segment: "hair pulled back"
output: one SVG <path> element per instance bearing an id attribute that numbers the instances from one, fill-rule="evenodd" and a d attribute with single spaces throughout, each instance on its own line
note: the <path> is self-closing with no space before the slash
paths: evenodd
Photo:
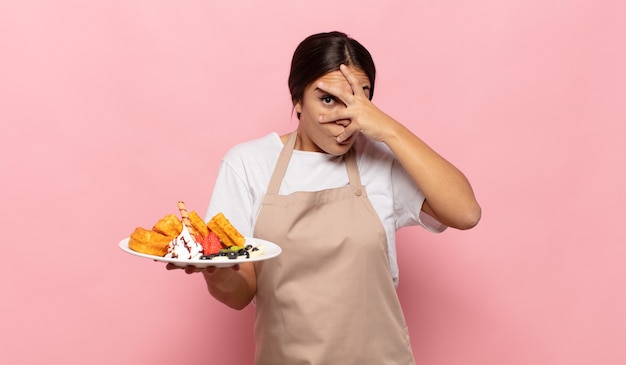
<path id="1" fill-rule="evenodd" d="M 349 37 L 345 33 L 335 31 L 310 35 L 300 43 L 293 54 L 288 84 L 292 99 L 294 105 L 302 100 L 305 88 L 318 78 L 329 72 L 338 70 L 341 64 L 358 68 L 366 74 L 371 84 L 370 93 L 370 100 L 373 96 L 376 70 L 373 60 L 368 50 L 357 41 Z"/>

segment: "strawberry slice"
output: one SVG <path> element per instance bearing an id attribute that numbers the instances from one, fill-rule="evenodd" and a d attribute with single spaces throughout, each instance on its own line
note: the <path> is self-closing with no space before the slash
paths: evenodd
<path id="1" fill-rule="evenodd" d="M 195 241 L 200 244 L 203 248 L 203 254 L 207 255 L 210 248 L 209 245 L 208 235 L 204 236 L 200 235 L 201 234 L 196 234 L 194 237 Z"/>
<path id="2" fill-rule="evenodd" d="M 209 253 L 207 254 L 217 254 L 223 247 L 223 246 L 218 237 L 213 231 L 210 231 L 207 237 Z"/>
<path id="3" fill-rule="evenodd" d="M 210 231 L 208 235 L 204 236 L 196 235 L 196 240 L 203 248 L 203 255 L 217 254 L 220 249 L 224 248 L 218 237 L 214 232 Z"/>

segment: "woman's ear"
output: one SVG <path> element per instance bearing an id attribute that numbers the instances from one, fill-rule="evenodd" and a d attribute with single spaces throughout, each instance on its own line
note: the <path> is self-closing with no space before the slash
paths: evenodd
<path id="1" fill-rule="evenodd" d="M 300 120 L 300 118 L 302 110 L 301 102 L 295 102 L 294 105 L 294 109 L 296 112 L 297 119 Z"/>

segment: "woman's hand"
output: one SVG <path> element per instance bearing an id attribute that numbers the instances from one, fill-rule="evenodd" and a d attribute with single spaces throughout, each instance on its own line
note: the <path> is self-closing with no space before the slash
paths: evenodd
<path id="1" fill-rule="evenodd" d="M 239 265 L 236 265 L 228 267 L 218 268 L 214 266 L 209 266 L 204 268 L 200 268 L 193 266 L 186 266 L 182 267 L 169 263 L 164 267 L 168 270 L 184 270 L 188 275 L 193 274 L 198 272 L 203 274 L 208 286 L 222 286 L 228 283 L 228 279 L 235 273 L 233 272 L 239 271 L 240 267 Z"/>
<path id="2" fill-rule="evenodd" d="M 210 280 L 212 284 L 218 285 L 226 282 L 229 277 L 233 275 L 233 271 L 239 271 L 240 267 L 238 264 L 230 267 L 222 268 L 218 268 L 214 266 L 209 266 L 204 268 L 200 268 L 193 266 L 186 266 L 182 267 L 169 263 L 165 266 L 167 270 L 184 270 L 186 274 L 202 273 L 207 281 L 207 284 Z"/>
<path id="3" fill-rule="evenodd" d="M 470 229 L 480 221 L 481 209 L 474 196 L 472 188 L 464 175 L 454 166 L 439 155 L 406 127 L 380 110 L 369 100 L 367 78 L 363 79 L 362 72 L 341 65 L 340 70 L 350 87 L 337 83 L 318 83 L 317 87 L 333 96 L 345 105 L 319 117 L 319 123 L 336 123 L 344 126 L 345 130 L 337 136 L 338 142 L 342 142 L 359 132 L 374 140 L 385 143 L 390 149 L 426 197 L 422 210 L 447 226 L 463 229 Z"/>
<path id="4" fill-rule="evenodd" d="M 369 98 L 369 83 L 364 85 L 350 68 L 342 64 L 339 68 L 349 85 L 349 88 L 343 88 L 338 85 L 325 83 L 319 83 L 316 87 L 334 96 L 343 103 L 346 107 L 328 113 L 319 117 L 319 123 L 335 123 L 343 125 L 345 128 L 344 132 L 337 136 L 337 141 L 341 143 L 349 138 L 356 133 L 362 133 L 371 139 L 384 142 L 385 138 L 389 134 L 390 127 L 399 124 L 397 122 L 374 105 Z"/>
<path id="5" fill-rule="evenodd" d="M 169 263 L 165 266 L 167 270 L 184 270 L 187 274 L 202 273 L 207 284 L 208 289 L 212 296 L 221 302 L 234 309 L 243 309 L 253 299 L 256 294 L 256 275 L 253 263 L 246 263 L 225 268 L 218 268 L 211 266 L 204 268 L 199 268 L 191 266 L 180 267 Z"/>
<path id="6" fill-rule="evenodd" d="M 240 266 L 238 264 L 233 266 L 222 268 L 218 268 L 214 266 L 209 266 L 204 268 L 200 268 L 193 266 L 186 266 L 182 267 L 169 263 L 165 266 L 167 270 L 184 270 L 186 274 L 202 273 L 208 285 L 211 287 L 219 288 L 223 291 L 231 291 L 235 289 L 229 287 L 229 283 L 232 283 L 232 277 L 236 272 L 240 270 Z"/>

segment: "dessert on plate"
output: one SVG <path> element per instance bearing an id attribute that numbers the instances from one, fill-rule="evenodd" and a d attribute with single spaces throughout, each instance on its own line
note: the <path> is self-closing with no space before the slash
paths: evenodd
<path id="1" fill-rule="evenodd" d="M 131 233 L 128 243 L 128 248 L 139 253 L 181 260 L 204 260 L 225 261 L 235 259 L 258 257 L 263 255 L 265 251 L 263 245 L 252 246 L 246 243 L 246 239 L 230 222 L 220 211 L 206 223 L 195 211 L 188 212 L 184 202 L 178 201 L 180 218 L 174 214 L 169 214 L 158 220 L 150 230 L 139 226 Z"/>

